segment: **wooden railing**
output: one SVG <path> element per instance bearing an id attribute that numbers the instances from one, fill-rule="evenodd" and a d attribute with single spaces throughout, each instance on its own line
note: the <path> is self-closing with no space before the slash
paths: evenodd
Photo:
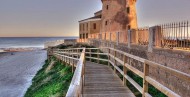
<path id="1" fill-rule="evenodd" d="M 87 52 L 86 53 L 84 48 L 76 68 L 74 76 L 69 89 L 67 97 L 79 97 L 77 96 L 68 96 L 71 95 L 83 93 L 81 92 L 82 90 L 78 88 L 84 86 L 81 86 L 83 81 L 84 75 L 82 72 L 85 70 L 84 66 L 85 58 L 87 59 L 93 60 L 97 60 L 98 63 L 100 63 L 100 61 L 104 61 L 108 62 L 108 65 L 114 67 L 114 71 L 117 75 L 116 71 L 118 71 L 123 77 L 123 84 L 126 85 L 126 80 L 132 84 L 142 95 L 144 97 L 150 97 L 152 96 L 148 93 L 148 89 L 149 85 L 147 84 L 150 84 L 163 93 L 167 96 L 170 97 L 182 97 L 167 87 L 163 85 L 154 79 L 150 76 L 149 75 L 150 67 L 154 67 L 156 69 L 162 70 L 171 74 L 176 77 L 189 83 L 190 81 L 190 75 L 174 69 L 168 67 L 139 57 L 113 48 L 86 48 L 86 51 L 89 51 Z M 72 57 L 68 57 L 68 55 L 79 55 L 82 48 L 77 48 L 73 49 L 57 50 L 55 54 L 53 55 L 57 55 L 59 56 L 58 58 L 60 59 L 60 56 L 66 57 L 74 60 L 78 60 L 76 58 Z M 127 73 L 128 69 L 129 70 L 141 77 L 143 80 L 143 87 L 142 87 L 130 77 Z M 143 72 L 139 70 L 132 66 L 132 60 L 135 60 L 144 64 Z M 99 56 L 101 55 L 107 55 L 108 57 L 108 59 L 104 59 Z M 117 63 L 122 64 L 119 66 L 123 66 L 123 70 L 118 67 Z M 123 59 L 117 57 L 117 54 L 119 54 L 123 56 Z M 106 51 L 108 53 L 101 53 L 100 50 Z M 92 55 L 95 55 L 96 53 L 97 57 L 92 57 Z M 85 53 L 86 54 L 90 55 L 85 57 Z M 92 52 L 92 50 L 96 50 L 96 52 Z M 67 56 L 65 55 L 61 55 L 63 54 L 67 54 Z M 79 83 L 80 81 L 81 83 L 81 84 Z"/>
<path id="2" fill-rule="evenodd" d="M 72 49 L 72 52 L 73 53 L 67 52 L 63 52 L 66 51 L 71 51 L 71 50 L 62 50 L 64 51 L 58 50 L 54 51 L 54 56 L 63 61 L 69 64 L 72 64 L 72 72 L 73 70 L 74 72 L 73 68 L 76 66 L 76 67 L 73 77 L 67 93 L 66 96 L 67 97 L 81 97 L 82 91 L 83 93 L 84 79 L 84 71 L 85 67 L 84 69 L 85 61 L 85 48 L 83 48 L 83 50 L 80 56 L 80 59 L 74 58 L 74 55 L 77 55 L 77 58 L 79 54 L 79 50 L 80 50 L 82 49 Z M 75 65 L 75 62 L 73 61 L 78 60 L 77 64 Z M 74 52 L 73 54 L 74 50 L 78 50 L 77 51 L 75 54 Z M 71 56 L 72 54 L 72 58 Z"/>

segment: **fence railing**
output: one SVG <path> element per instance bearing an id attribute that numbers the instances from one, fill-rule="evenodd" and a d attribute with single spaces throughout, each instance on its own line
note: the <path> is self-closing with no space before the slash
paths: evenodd
<path id="1" fill-rule="evenodd" d="M 69 64 L 72 64 L 72 71 L 74 71 L 74 67 L 76 67 L 72 80 L 67 93 L 66 96 L 67 97 L 81 97 L 82 91 L 83 93 L 84 81 L 84 71 L 85 67 L 84 69 L 85 61 L 85 48 L 81 48 L 81 49 L 72 49 L 72 50 L 72 54 L 71 52 L 70 54 L 71 50 L 67 50 L 67 52 L 64 52 L 64 49 L 63 51 L 57 50 L 59 51 L 54 51 L 54 56 L 63 61 Z M 74 55 L 77 55 L 78 58 L 79 53 L 78 51 L 80 50 L 82 49 L 83 49 L 83 50 L 80 56 L 80 59 L 75 58 Z M 73 61 L 77 60 L 77 64 L 75 65 L 74 66 L 75 62 Z M 74 53 L 73 51 L 76 50 L 77 50 L 77 53 L 76 52 Z"/>
<path id="2" fill-rule="evenodd" d="M 190 29 L 189 22 L 187 21 L 183 22 L 166 24 L 150 27 L 141 28 L 137 29 L 133 29 L 125 32 L 113 32 L 89 34 L 89 38 L 85 39 L 79 39 L 80 41 L 78 42 L 88 42 L 88 40 L 96 39 L 98 40 L 105 41 L 109 41 L 117 43 L 115 44 L 121 43 L 130 44 L 143 45 L 147 46 L 149 45 L 153 45 L 154 47 L 165 48 L 183 50 L 190 50 L 190 32 L 189 27 Z M 152 42 L 150 41 L 151 39 L 152 41 Z"/>
<path id="3" fill-rule="evenodd" d="M 161 44 L 165 47 L 170 48 L 176 48 L 189 49 L 190 47 L 190 37 L 189 26 L 189 22 L 187 21 L 183 21 L 185 22 L 173 23 L 160 25 L 161 29 L 162 37 L 163 41 L 162 41 L 163 43 Z"/>
<path id="4" fill-rule="evenodd" d="M 180 95 L 173 91 L 169 88 L 161 83 L 150 76 L 150 67 L 152 67 L 158 70 L 162 70 L 165 72 L 169 73 L 174 76 L 180 79 L 189 83 L 190 83 L 190 75 L 182 72 L 160 64 L 133 55 L 113 48 L 104 47 L 106 48 L 88 48 L 84 49 L 83 48 L 67 49 L 61 50 L 63 49 L 59 49 L 55 51 L 54 52 L 54 56 L 63 61 L 71 64 L 69 60 L 71 59 L 74 60 L 78 60 L 78 59 L 73 56 L 76 55 L 76 57 L 80 54 L 79 52 L 83 49 L 83 53 L 82 51 L 81 56 L 77 64 L 75 72 L 69 89 L 66 97 L 79 97 L 83 94 L 82 89 L 85 82 L 84 81 L 85 59 L 91 59 L 88 61 L 97 60 L 96 63 L 100 63 L 100 61 L 103 61 L 108 62 L 108 66 L 113 67 L 116 74 L 117 70 L 123 77 L 123 84 L 126 85 L 126 80 L 130 83 L 141 93 L 143 97 L 151 97 L 151 96 L 148 92 L 149 84 L 150 84 L 163 93 L 167 96 L 170 97 L 181 97 Z M 129 70 L 131 71 L 143 79 L 143 87 L 142 87 L 127 74 Z M 143 71 L 140 70 L 133 66 L 131 62 L 135 60 L 143 64 Z M 102 58 L 101 59 L 100 55 L 104 55 L 108 56 L 108 59 Z M 117 56 L 120 55 L 124 57 L 120 58 Z M 119 66 L 123 66 L 123 69 L 119 68 Z M 96 57 L 92 57 L 92 55 L 97 55 Z M 104 51 L 104 53 L 100 52 L 100 50 Z M 78 96 L 73 96 L 73 95 L 77 95 Z"/>

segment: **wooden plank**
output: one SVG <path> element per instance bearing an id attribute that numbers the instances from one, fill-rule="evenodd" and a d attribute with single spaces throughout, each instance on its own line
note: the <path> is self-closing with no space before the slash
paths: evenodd
<path id="1" fill-rule="evenodd" d="M 133 72 L 142 78 L 143 78 L 144 74 L 144 73 L 137 69 L 126 63 L 125 62 L 125 67 L 126 67 Z"/>
<path id="2" fill-rule="evenodd" d="M 126 84 L 126 78 L 124 76 L 125 75 L 127 74 L 127 68 L 125 66 L 126 60 L 126 56 L 123 56 L 123 85 L 125 86 Z"/>
<path id="3" fill-rule="evenodd" d="M 96 64 L 98 63 L 87 62 L 86 65 L 85 78 L 86 80 L 84 88 L 84 92 L 83 97 L 135 97 L 133 93 L 127 87 L 123 86 L 122 82 L 118 76 L 114 74 L 114 73 L 110 67 L 106 65 Z"/>
<path id="4" fill-rule="evenodd" d="M 143 83 L 143 91 L 142 96 L 145 97 L 145 93 L 148 93 L 148 83 L 145 78 L 145 77 L 149 75 L 149 64 L 148 66 L 145 62 L 144 65 L 144 70 Z"/>
<path id="5" fill-rule="evenodd" d="M 71 57 L 64 55 L 53 53 L 56 55 L 68 58 L 70 59 L 79 60 L 79 59 Z"/>
<path id="6" fill-rule="evenodd" d="M 128 75 L 124 75 L 124 76 L 136 89 L 141 93 L 143 93 L 143 88 L 130 77 Z"/>
<path id="7" fill-rule="evenodd" d="M 97 62 L 98 60 L 98 65 L 100 62 L 100 56 L 101 55 L 97 54 L 98 58 Z M 98 50 L 98 54 L 100 52 L 99 48 Z"/>
<path id="8" fill-rule="evenodd" d="M 113 48 L 109 48 L 112 50 L 117 52 L 121 54 L 123 54 L 128 57 L 132 58 L 139 61 L 143 63 L 145 62 L 145 59 L 139 57 L 125 52 L 118 50 L 117 50 Z"/>
<path id="9" fill-rule="evenodd" d="M 93 57 L 87 57 L 85 58 L 93 59 L 97 60 L 108 61 L 107 59 L 100 59 Z"/>
<path id="10" fill-rule="evenodd" d="M 86 54 L 94 54 L 105 55 L 109 55 L 106 53 L 97 53 L 93 52 L 95 53 L 91 52 L 86 52 Z"/>

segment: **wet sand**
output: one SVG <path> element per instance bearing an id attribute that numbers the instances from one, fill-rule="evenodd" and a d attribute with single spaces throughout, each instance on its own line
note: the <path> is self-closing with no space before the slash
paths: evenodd
<path id="1" fill-rule="evenodd" d="M 32 79 L 40 68 L 43 66 L 44 62 L 47 58 L 46 51 L 44 50 L 36 50 L 38 51 L 22 52 L 14 52 L 13 56 L 11 53 L 1 53 L 0 56 L 0 97 L 23 97 L 23 96 L 27 89 L 31 84 L 31 81 Z"/>

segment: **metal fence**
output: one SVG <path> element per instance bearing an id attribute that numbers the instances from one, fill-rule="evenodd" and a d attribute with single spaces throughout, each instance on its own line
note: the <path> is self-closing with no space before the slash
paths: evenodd
<path id="1" fill-rule="evenodd" d="M 90 34 L 89 37 L 91 39 L 105 40 L 114 42 L 119 43 L 128 43 L 129 41 L 128 39 L 131 39 L 130 43 L 131 42 L 132 44 L 143 45 L 148 45 L 149 43 L 149 39 L 152 39 L 153 37 L 154 43 L 153 45 L 156 47 L 168 48 L 173 49 L 177 49 L 190 50 L 190 39 L 189 22 L 187 21 L 183 21 L 185 22 L 172 23 L 164 24 L 157 26 L 151 27 L 147 27 L 136 29 L 131 30 L 130 38 L 128 35 L 129 35 L 128 32 L 118 32 L 102 33 L 98 33 Z M 153 28 L 157 30 L 153 31 L 154 35 L 150 37 L 150 30 L 148 29 Z"/>
<path id="2" fill-rule="evenodd" d="M 190 38 L 189 23 L 188 21 L 184 21 L 184 22 L 175 23 L 165 24 L 161 25 L 162 41 L 162 46 L 166 48 L 179 49 L 190 49 Z"/>

